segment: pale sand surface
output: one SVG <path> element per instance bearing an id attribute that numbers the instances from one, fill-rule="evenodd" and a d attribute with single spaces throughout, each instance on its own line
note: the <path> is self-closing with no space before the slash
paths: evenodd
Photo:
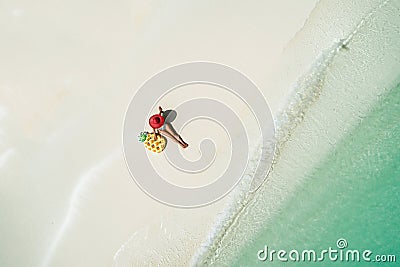
<path id="1" fill-rule="evenodd" d="M 303 28 L 286 47 L 279 67 L 283 67 L 278 73 L 283 79 L 276 79 L 276 88 L 292 88 L 293 92 L 283 101 L 278 101 L 284 108 L 284 113 L 279 115 L 278 123 L 279 129 L 279 147 L 274 167 L 262 189 L 248 199 L 245 211 L 240 204 L 236 204 L 238 212 L 225 220 L 220 232 L 212 237 L 212 242 L 208 242 L 206 247 L 198 250 L 195 259 L 202 262 L 212 262 L 217 266 L 229 266 L 236 260 L 254 262 L 252 257 L 242 259 L 242 250 L 246 249 L 249 254 L 249 244 L 262 233 L 260 229 L 268 229 L 274 218 L 291 197 L 306 181 L 306 177 L 337 144 L 369 111 L 377 99 L 396 81 L 397 73 L 392 71 L 397 63 L 388 51 L 396 43 L 394 38 L 387 38 L 391 41 L 381 45 L 382 36 L 389 27 L 382 27 L 386 13 L 396 1 L 388 2 L 386 12 L 380 9 L 387 1 L 374 0 L 355 3 L 343 2 L 339 4 L 328 0 L 319 2 Z M 349 44 L 348 49 L 340 47 L 343 41 Z M 381 32 L 375 30 L 380 27 L 385 29 Z M 379 78 L 385 73 L 383 80 Z M 258 248 L 254 248 L 255 254 Z"/>
<path id="2" fill-rule="evenodd" d="M 185 266 L 206 236 L 218 213 L 223 209 L 226 199 L 202 208 L 189 210 L 169 207 L 155 201 L 142 192 L 129 175 L 122 154 L 122 126 L 125 110 L 135 91 L 145 80 L 166 67 L 194 60 L 214 61 L 234 67 L 249 76 L 262 90 L 275 114 L 287 91 L 278 91 L 273 85 L 283 49 L 301 28 L 317 1 L 304 1 L 258 1 L 251 4 L 241 1 L 227 3 L 210 1 L 192 2 L 171 1 L 167 3 L 159 1 L 44 1 L 40 2 L 22 1 L 3 1 L 0 5 L 0 37 L 2 62 L 0 67 L 0 202 L 2 206 L 0 216 L 1 241 L 0 266 L 109 266 L 113 264 L 113 257 L 130 238 L 142 240 L 142 255 L 150 248 L 159 249 L 162 241 L 181 252 L 181 257 L 174 262 Z M 160 229 L 164 229 L 165 238 L 160 237 Z M 183 228 L 186 234 L 177 229 Z"/>

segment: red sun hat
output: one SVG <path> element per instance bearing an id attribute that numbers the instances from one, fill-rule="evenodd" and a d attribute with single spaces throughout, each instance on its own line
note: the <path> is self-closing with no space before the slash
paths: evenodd
<path id="1" fill-rule="evenodd" d="M 163 126 L 165 119 L 164 121 L 164 117 L 158 114 L 154 114 L 156 115 L 151 116 L 149 120 L 149 122 L 150 126 L 154 129 L 157 129 Z"/>

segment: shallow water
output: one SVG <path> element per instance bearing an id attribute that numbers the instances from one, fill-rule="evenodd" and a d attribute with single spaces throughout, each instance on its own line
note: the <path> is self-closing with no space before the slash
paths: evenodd
<path id="1" fill-rule="evenodd" d="M 400 1 L 382 1 L 366 13 L 347 37 L 334 44 L 318 58 L 308 74 L 299 79 L 292 96 L 278 121 L 280 143 L 274 168 L 262 188 L 242 202 L 245 207 L 239 207 L 226 226 L 214 237 L 214 241 L 197 259 L 197 265 L 236 266 L 248 266 L 268 264 L 283 265 L 278 261 L 259 262 L 256 253 L 267 245 L 272 249 L 299 250 L 309 249 L 322 250 L 331 247 L 336 248 L 336 241 L 340 238 L 346 238 L 349 249 L 370 250 L 375 254 L 396 254 L 400 244 L 398 240 L 400 223 L 397 192 L 400 179 L 400 155 L 398 149 L 400 130 L 398 123 L 400 118 L 400 46 L 400 20 Z M 325 260 L 321 265 L 326 266 L 333 263 Z"/>
<path id="2" fill-rule="evenodd" d="M 400 153 L 398 145 L 400 141 L 400 85 L 391 90 L 389 94 L 380 101 L 370 114 L 335 147 L 322 163 L 315 167 L 312 173 L 306 177 L 303 184 L 297 188 L 295 193 L 290 200 L 267 226 L 263 228 L 250 240 L 233 261 L 235 266 L 240 266 L 258 263 L 256 253 L 266 245 L 273 249 L 297 250 L 310 249 L 321 250 L 330 247 L 336 248 L 336 241 L 340 238 L 346 238 L 349 249 L 368 249 L 377 254 L 396 254 L 400 245 L 398 237 L 400 233 L 400 209 L 398 205 L 400 198 L 398 194 L 400 177 Z M 268 264 L 282 264 L 280 261 L 270 263 L 267 259 Z M 322 265 L 327 266 L 331 262 L 327 260 Z M 306 261 L 303 266 L 308 266 Z"/>

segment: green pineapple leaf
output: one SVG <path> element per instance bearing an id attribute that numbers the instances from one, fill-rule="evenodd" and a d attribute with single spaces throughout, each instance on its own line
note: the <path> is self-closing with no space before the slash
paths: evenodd
<path id="1" fill-rule="evenodd" d="M 147 138 L 148 132 L 141 132 L 138 137 L 139 142 L 144 142 Z"/>

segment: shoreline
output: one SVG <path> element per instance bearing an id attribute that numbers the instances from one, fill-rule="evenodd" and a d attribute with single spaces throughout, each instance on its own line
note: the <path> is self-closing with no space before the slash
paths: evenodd
<path id="1" fill-rule="evenodd" d="M 341 86 L 333 87 L 332 72 L 337 70 L 337 61 L 341 62 L 345 59 L 342 44 L 338 43 L 331 51 L 338 54 L 338 59 L 334 60 L 336 65 L 328 73 L 330 57 L 320 62 L 324 67 L 308 74 L 304 79 L 300 78 L 297 84 L 301 90 L 296 90 L 292 96 L 292 102 L 287 100 L 287 108 L 292 114 L 281 116 L 280 122 L 289 123 L 289 127 L 282 124 L 286 129 L 281 138 L 289 134 L 286 146 L 281 148 L 282 156 L 278 161 L 273 172 L 262 190 L 255 200 L 251 200 L 246 212 L 246 217 L 242 216 L 235 220 L 235 224 L 232 232 L 218 236 L 207 252 L 200 252 L 197 256 L 197 262 L 208 263 L 229 263 L 228 259 L 235 259 L 235 254 L 243 244 L 241 237 L 247 237 L 256 231 L 257 227 L 246 230 L 245 225 L 250 225 L 250 219 L 258 226 L 263 222 L 264 226 L 278 214 L 281 206 L 290 199 L 289 194 L 296 191 L 296 185 L 300 185 L 304 177 L 318 164 L 319 158 L 323 159 L 331 149 L 347 132 L 342 129 L 351 128 L 357 124 L 357 114 L 361 116 L 368 112 L 369 108 L 374 105 L 375 96 L 384 92 L 386 86 L 374 86 L 381 80 L 373 81 L 372 69 L 369 77 L 370 85 L 365 87 L 373 90 L 361 100 L 362 106 L 358 105 L 357 113 L 352 115 L 352 109 L 335 110 L 343 115 L 341 121 L 327 120 L 336 122 L 329 127 L 323 119 L 321 110 L 327 110 L 338 103 L 329 103 L 328 99 L 334 100 L 339 97 L 348 96 L 342 99 L 344 103 L 348 103 L 352 97 Z M 351 42 L 351 38 L 360 38 L 357 30 L 364 31 L 363 25 L 369 23 L 368 18 L 379 13 L 384 6 L 390 2 L 386 1 L 377 5 L 376 9 L 369 9 L 368 2 L 364 7 L 367 20 L 362 18 L 355 25 L 355 30 L 349 28 L 348 38 L 331 38 L 327 40 L 341 40 L 345 45 L 349 45 L 349 50 L 356 49 L 356 55 L 359 48 Z M 219 256 L 213 256 L 213 250 L 225 243 L 225 251 L 219 251 Z M 306 92 L 315 86 L 316 89 L 330 86 L 314 96 L 314 91 Z M 295 108 L 298 104 L 306 105 L 310 104 L 309 110 L 305 112 L 304 107 L 299 109 Z M 302 154 L 307 157 L 308 163 L 298 161 Z M 314 134 L 322 129 L 326 129 L 326 136 Z M 304 31 L 309 32 L 313 27 L 310 19 L 309 24 Z M 369 51 L 369 60 L 379 51 Z M 361 84 L 368 85 L 364 82 L 358 85 L 355 89 L 362 93 Z M 310 81 L 307 77 L 314 77 L 315 85 Z M 296 41 L 303 48 L 301 39 Z M 341 78 L 346 77 L 347 73 L 343 72 Z M 330 80 L 325 84 L 325 75 Z M 387 82 L 395 78 L 392 74 Z M 317 121 L 324 125 L 315 125 Z M 325 53 L 330 54 L 330 52 L 323 49 Z M 375 70 L 380 66 L 376 63 Z M 335 10 L 328 10 L 334 14 Z M 387 57 L 388 53 L 382 53 Z M 332 130 L 334 126 L 338 130 Z M 314 144 L 320 144 L 318 148 Z M 335 53 L 332 58 L 336 57 Z"/>
<path id="2" fill-rule="evenodd" d="M 2 124 L 0 150 L 2 185 L 1 194 L 3 202 L 7 204 L 2 211 L 3 249 L 0 254 L 3 265 L 33 266 L 52 265 L 91 266 L 113 265 L 113 255 L 137 232 L 145 232 L 150 223 L 154 240 L 147 239 L 146 247 L 156 243 L 161 223 L 175 229 L 174 222 L 178 222 L 195 241 L 174 240 L 190 247 L 176 265 L 185 265 L 205 240 L 216 219 L 228 203 L 226 198 L 206 207 L 190 210 L 175 209 L 156 202 L 141 191 L 129 175 L 122 155 L 121 138 L 121 126 L 124 112 L 133 94 L 145 80 L 166 67 L 188 61 L 207 60 L 223 63 L 241 71 L 253 80 L 262 90 L 275 114 L 286 93 L 278 91 L 270 81 L 275 74 L 277 66 L 282 58 L 280 53 L 290 39 L 301 27 L 317 1 L 309 0 L 301 3 L 290 1 L 276 3 L 259 2 L 259 7 L 247 5 L 239 1 L 227 5 L 211 1 L 191 4 L 174 2 L 167 5 L 156 2 L 129 1 L 93 3 L 66 2 L 62 10 L 56 3 L 47 3 L 42 9 L 33 3 L 26 3 L 16 6 L 12 1 L 3 3 L 4 8 L 3 27 L 5 33 L 1 39 L 4 46 L 2 72 L 5 76 L 0 81 L 0 106 L 4 108 L 0 118 Z M 283 16 L 289 16 L 291 21 L 282 21 Z"/>

